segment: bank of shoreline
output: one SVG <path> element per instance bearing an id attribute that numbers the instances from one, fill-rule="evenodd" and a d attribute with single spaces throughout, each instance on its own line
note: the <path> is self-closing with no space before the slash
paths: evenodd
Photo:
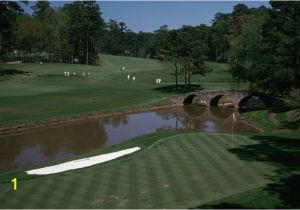
<path id="1" fill-rule="evenodd" d="M 22 124 L 14 126 L 0 128 L 0 136 L 8 135 L 11 134 L 15 133 L 19 133 L 30 130 L 31 129 L 42 128 L 61 125 L 65 125 L 69 123 L 74 123 L 88 120 L 97 119 L 102 119 L 104 118 L 117 116 L 135 113 L 145 112 L 174 107 L 181 106 L 184 104 L 174 103 L 167 103 L 169 104 L 158 105 L 160 104 L 149 105 L 145 107 L 133 108 L 129 108 L 128 110 L 122 111 L 114 111 L 106 113 L 98 113 L 90 114 L 79 116 L 70 117 L 59 119 L 54 120 L 50 120 L 45 122 L 26 124 Z M 264 132 L 264 130 L 253 122 L 250 122 L 244 118 L 241 114 L 237 114 L 238 118 L 242 121 L 260 132 Z"/>
<path id="2" fill-rule="evenodd" d="M 32 129 L 39 128 L 55 126 L 60 125 L 65 125 L 69 123 L 74 123 L 87 120 L 96 119 L 100 119 L 104 118 L 111 117 L 128 114 L 144 112 L 162 109 L 166 108 L 170 108 L 180 106 L 182 106 L 182 104 L 174 103 L 167 103 L 169 104 L 157 105 L 159 104 L 149 105 L 145 107 L 133 108 L 129 108 L 128 110 L 122 111 L 114 111 L 106 113 L 97 113 L 84 115 L 80 116 L 68 117 L 60 119 L 50 120 L 45 122 L 26 124 L 20 124 L 15 126 L 7 127 L 0 128 L 0 136 L 8 135 L 13 133 L 17 133 L 25 131 Z"/>

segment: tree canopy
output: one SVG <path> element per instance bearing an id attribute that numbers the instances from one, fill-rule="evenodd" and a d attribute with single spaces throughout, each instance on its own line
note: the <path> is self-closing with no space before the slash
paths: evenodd
<path id="1" fill-rule="evenodd" d="M 47 53 L 53 62 L 59 62 L 89 64 L 95 64 L 99 53 L 118 55 L 133 56 L 166 60 L 174 63 L 175 81 L 180 73 L 186 77 L 186 85 L 190 85 L 190 77 L 194 74 L 206 74 L 209 70 L 204 62 L 208 60 L 219 62 L 226 62 L 230 64 L 230 70 L 235 82 L 249 82 L 251 91 L 265 91 L 278 94 L 286 94 L 292 89 L 300 87 L 300 3 L 296 1 L 270 1 L 271 7 L 248 8 L 245 4 L 236 4 L 231 13 L 216 13 L 210 26 L 202 24 L 195 26 L 185 25 L 178 29 L 169 29 L 167 25 L 163 25 L 152 33 L 148 32 L 134 32 L 129 29 L 125 22 L 113 20 L 103 21 L 100 4 L 95 1 L 75 1 L 67 3 L 58 8 L 54 8 L 46 1 L 37 1 L 32 7 L 33 15 L 24 14 L 20 6 L 21 2 L 0 1 L 0 49 L 1 59 L 10 55 L 14 51 L 21 51 L 27 53 Z"/>

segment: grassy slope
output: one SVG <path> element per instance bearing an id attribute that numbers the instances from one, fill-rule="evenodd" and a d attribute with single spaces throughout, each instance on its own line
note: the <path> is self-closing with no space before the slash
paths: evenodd
<path id="1" fill-rule="evenodd" d="M 275 123 L 270 119 L 270 111 L 268 110 L 261 110 L 259 111 L 253 111 L 244 113 L 243 116 L 248 120 L 255 123 L 257 125 L 263 129 L 268 132 L 273 131 L 276 127 Z"/>
<path id="2" fill-rule="evenodd" d="M 21 74 L 4 76 L 0 78 L 0 127 L 11 126 L 55 119 L 98 112 L 107 112 L 119 110 L 124 110 L 135 107 L 148 105 L 155 103 L 163 103 L 162 98 L 173 94 L 172 92 L 164 93 L 153 89 L 157 87 L 155 83 L 155 78 L 162 78 L 163 83 L 174 83 L 173 69 L 172 65 L 154 60 L 128 57 L 101 55 L 101 66 L 95 66 L 75 65 L 46 63 L 42 65 L 38 64 L 7 65 L 6 68 L 14 68 L 21 71 L 29 71 L 34 72 L 34 76 L 26 76 Z M 224 64 L 208 63 L 215 71 L 205 77 L 198 75 L 193 75 L 192 82 L 203 82 L 204 88 L 223 89 L 230 89 L 231 85 L 230 83 L 231 79 L 227 70 L 228 66 Z M 64 71 L 76 72 L 77 77 L 64 78 Z M 136 81 L 128 81 L 126 77 L 127 73 L 136 75 Z M 91 76 L 87 79 L 80 76 L 83 71 L 90 72 Z M 120 67 L 126 66 L 126 73 L 120 73 Z M 35 73 L 45 74 L 43 77 L 36 77 Z M 183 76 L 180 76 L 180 81 L 183 81 Z"/>
<path id="3" fill-rule="evenodd" d="M 283 111 L 278 113 L 274 112 L 271 111 L 273 110 L 265 109 L 267 110 L 252 111 L 244 113 L 243 116 L 248 120 L 256 124 L 267 132 L 272 132 L 277 131 L 282 128 L 287 129 L 291 129 L 292 133 L 297 132 L 295 133 L 300 132 L 300 126 L 299 128 L 300 122 L 300 112 L 299 108 L 287 111 Z M 271 115 L 273 115 L 273 120 Z"/>
<path id="4" fill-rule="evenodd" d="M 224 134 L 196 133 L 181 134 L 175 133 L 159 133 L 141 137 L 107 149 L 106 152 L 136 145 L 141 145 L 143 149 L 139 152 L 120 159 L 80 170 L 76 170 L 54 175 L 28 177 L 20 172 L 7 174 L 0 174 L 2 178 L 0 197 L 0 208 L 7 208 L 179 208 L 198 207 L 206 203 L 218 200 L 240 193 L 246 193 L 250 190 L 267 188 L 273 184 L 275 177 L 280 176 L 283 168 L 288 171 L 290 167 L 284 167 L 279 164 L 274 164 L 277 160 L 272 158 L 273 152 L 279 154 L 281 145 L 274 146 L 272 150 L 264 151 L 265 146 L 271 143 L 277 144 L 271 137 L 249 136 L 236 135 L 234 145 L 230 145 L 231 135 Z M 19 188 L 16 192 L 12 190 L 9 180 L 15 176 L 19 178 Z M 275 207 L 282 203 L 278 197 L 269 206 Z M 287 152 L 291 148 L 285 147 L 283 151 Z M 255 155 L 257 150 L 262 156 Z"/>

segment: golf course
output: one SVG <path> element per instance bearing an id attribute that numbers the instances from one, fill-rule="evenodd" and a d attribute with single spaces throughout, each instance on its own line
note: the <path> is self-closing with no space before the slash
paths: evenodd
<path id="1" fill-rule="evenodd" d="M 25 170 L 48 166 L 67 161 L 71 158 L 28 166 L 24 168 L 0 172 L 0 208 L 7 208 L 278 208 L 288 208 L 299 207 L 297 187 L 300 183 L 292 182 L 299 177 L 300 147 L 299 130 L 292 129 L 280 131 L 270 117 L 270 111 L 264 110 L 245 113 L 245 118 L 266 131 L 262 133 L 248 134 L 237 134 L 173 131 L 158 132 L 140 136 L 110 147 L 101 148 L 71 159 L 95 156 L 138 146 L 142 149 L 135 153 L 104 163 L 81 169 L 73 170 L 51 175 L 26 175 Z M 54 63 L 6 65 L 7 76 L 1 78 L 1 88 L 8 91 L 1 91 L 1 127 L 11 127 L 21 124 L 32 124 L 51 120 L 88 115 L 96 113 L 105 113 L 150 107 L 156 105 L 168 104 L 167 97 L 177 93 L 168 89 L 173 80 L 172 74 L 173 70 L 170 64 L 156 60 L 106 55 L 101 55 L 99 64 L 94 66 L 59 64 Z M 207 62 L 213 71 L 205 76 L 196 75 L 197 88 L 206 89 L 231 89 L 231 78 L 226 64 Z M 288 112 L 278 115 L 279 122 L 287 121 Z M 11 180 L 17 178 L 18 190 L 13 190 Z M 75 72 L 76 75 L 68 77 L 63 76 L 65 71 Z M 136 76 L 135 82 L 126 78 L 127 74 Z M 162 84 L 156 85 L 155 78 L 162 78 Z M 83 71 L 91 73 L 87 78 L 81 75 Z M 120 69 L 123 65 L 126 69 L 124 74 Z M 30 77 L 25 72 L 32 72 Z"/>
<path id="2" fill-rule="evenodd" d="M 300 209 L 300 1 L 109 1 L 86 0 L 82 1 L 24 1 L 0 0 L 0 209 Z"/>

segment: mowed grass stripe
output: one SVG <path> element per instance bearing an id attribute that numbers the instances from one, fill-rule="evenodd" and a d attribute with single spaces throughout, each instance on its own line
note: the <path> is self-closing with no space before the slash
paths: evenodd
<path id="1" fill-rule="evenodd" d="M 39 181 L 40 181 L 40 184 L 36 187 L 34 189 L 32 185 L 31 192 L 31 196 L 26 199 L 25 203 L 20 205 L 19 207 L 22 208 L 49 208 L 49 202 L 53 202 L 53 201 L 57 202 L 56 199 L 53 199 L 53 196 L 57 194 L 57 193 L 56 189 L 62 184 L 58 182 L 57 183 L 56 179 L 46 179 L 46 177 L 41 177 Z M 45 198 L 47 198 L 47 202 L 45 202 Z M 24 189 L 19 189 L 22 190 Z M 51 189 L 53 190 L 48 190 Z"/>
<path id="2" fill-rule="evenodd" d="M 156 167 L 157 165 L 152 163 L 155 162 L 152 160 L 153 156 L 150 149 L 150 152 L 147 152 L 145 158 L 143 158 L 144 170 L 146 174 L 146 176 L 145 176 L 149 192 L 149 196 L 148 205 L 144 206 L 144 208 L 161 208 L 163 205 L 163 199 L 168 200 L 168 195 L 170 194 L 163 193 L 162 189 L 161 191 L 161 186 L 164 181 L 165 181 L 164 176 L 160 176 L 160 170 Z"/>
<path id="3" fill-rule="evenodd" d="M 149 158 L 152 162 L 153 170 L 156 170 L 156 175 L 158 182 L 158 186 L 157 184 L 156 189 L 160 191 L 161 198 L 161 202 L 162 206 L 154 207 L 152 208 L 166 208 L 171 207 L 169 205 L 173 203 L 174 198 L 173 197 L 173 193 L 174 189 L 170 187 L 172 185 L 173 187 L 174 183 L 172 180 L 172 176 L 170 173 L 169 168 L 163 157 L 160 156 L 160 152 L 157 147 L 156 149 L 152 149 L 152 154 Z M 177 187 L 176 185 L 175 188 Z"/>
<path id="4" fill-rule="evenodd" d="M 236 174 L 233 169 L 235 168 L 231 166 L 235 164 L 234 163 L 227 160 L 226 155 L 224 155 L 224 151 L 226 153 L 227 151 L 222 150 L 216 148 L 222 145 L 218 145 L 214 147 L 212 147 L 211 143 L 212 141 L 216 141 L 214 135 L 205 135 L 207 136 L 202 136 L 202 140 L 189 140 L 195 144 L 193 145 L 198 145 L 199 148 L 203 147 L 202 151 L 206 153 L 206 154 L 210 154 L 212 162 L 211 163 L 214 168 L 215 172 L 216 171 L 220 170 L 222 177 L 224 177 L 225 181 L 234 188 L 237 188 L 243 184 L 244 184 L 244 182 L 242 178 L 238 176 L 236 176 Z"/>
<path id="5" fill-rule="evenodd" d="M 110 166 L 114 168 L 113 169 L 110 175 L 109 174 L 107 178 L 108 180 L 108 184 L 104 190 L 103 192 L 104 196 L 104 200 L 100 208 L 115 208 L 115 193 L 118 192 L 119 184 L 119 180 L 121 177 L 121 171 L 122 173 L 121 166 L 122 168 L 125 166 L 119 165 L 112 165 Z"/>
<path id="6" fill-rule="evenodd" d="M 205 161 L 204 156 L 196 154 L 192 147 L 186 146 L 183 141 L 178 141 L 177 144 L 182 153 L 187 153 L 189 158 L 184 161 L 188 161 L 190 165 L 191 164 L 193 168 L 192 172 L 197 179 L 199 187 L 200 190 L 201 188 L 201 192 L 204 192 L 201 198 L 208 196 L 206 195 L 212 193 L 212 185 L 218 186 L 217 183 L 209 181 L 208 183 L 207 178 L 211 178 L 215 176 L 214 175 L 210 170 L 205 169 L 210 167 L 208 165 L 209 163 Z M 198 160 L 202 158 L 202 161 Z"/>
<path id="7" fill-rule="evenodd" d="M 186 200 L 188 200 L 187 194 L 189 194 L 185 191 L 185 193 L 183 190 L 187 190 L 183 184 L 181 179 L 180 173 L 181 175 L 181 168 L 176 168 L 172 166 L 177 162 L 172 157 L 172 156 L 168 147 L 167 148 L 163 148 L 164 144 L 163 146 L 159 147 L 156 149 L 158 158 L 161 160 L 161 165 L 163 166 L 164 170 L 163 172 L 165 172 L 168 178 L 168 184 L 163 187 L 170 188 L 170 192 L 172 197 L 172 201 L 168 204 L 170 208 L 175 207 L 179 208 L 185 206 L 186 206 Z"/>
<path id="8" fill-rule="evenodd" d="M 85 186 L 86 186 L 88 182 L 87 179 L 86 180 L 84 176 L 77 176 L 77 179 L 76 184 L 72 187 L 73 189 L 73 195 L 69 201 L 67 208 L 75 208 L 79 206 L 80 206 L 82 200 L 81 199 L 81 195 L 83 194 Z"/>
<path id="9" fill-rule="evenodd" d="M 181 169 L 180 177 L 184 182 L 185 188 L 189 190 L 190 195 L 188 195 L 190 199 L 196 199 L 196 198 L 205 196 L 205 191 L 201 190 L 201 188 L 198 184 L 197 179 L 195 179 L 198 175 L 197 176 L 197 171 L 193 165 L 191 163 L 190 158 L 186 157 L 188 156 L 190 152 L 188 151 L 182 151 L 180 145 L 179 146 L 176 142 L 172 142 L 168 145 L 172 155 L 172 159 L 176 160 L 176 167 Z"/>
<path id="10" fill-rule="evenodd" d="M 22 208 L 22 206 L 27 204 L 31 204 L 31 203 L 26 201 L 31 200 L 26 196 L 29 194 L 34 193 L 35 190 L 40 188 L 41 186 L 40 182 L 23 181 L 19 181 L 18 184 L 18 190 L 14 191 L 11 184 L 4 184 L 0 186 L 0 208 Z"/>
<path id="11" fill-rule="evenodd" d="M 136 166 L 138 170 L 139 174 L 138 178 L 137 183 L 139 187 L 139 191 L 137 193 L 139 198 L 140 204 L 141 205 L 136 207 L 139 208 L 152 208 L 153 204 L 154 202 L 155 204 L 155 199 L 153 201 L 152 199 L 154 195 L 154 198 L 157 196 L 155 191 L 153 191 L 153 185 L 156 184 L 157 186 L 157 182 L 156 179 L 153 183 L 151 179 L 149 180 L 148 179 L 148 175 L 146 169 L 146 167 L 148 167 L 147 163 L 144 161 L 147 159 L 148 155 L 148 151 L 146 150 L 143 157 L 140 157 L 136 163 L 137 164 Z M 150 181 L 151 180 L 151 182 L 148 182 Z"/>
<path id="12" fill-rule="evenodd" d="M 105 198 L 107 195 L 108 194 L 104 194 L 108 191 L 110 184 L 110 179 L 114 171 L 114 168 L 109 166 L 110 165 L 103 165 L 101 169 L 96 170 L 97 171 L 99 170 L 99 178 L 95 172 L 93 179 L 98 179 L 96 182 L 100 184 L 95 185 L 91 179 L 91 183 L 90 181 L 89 186 L 86 190 L 87 191 L 90 189 L 89 193 L 87 194 L 91 195 L 86 199 L 89 199 L 89 202 L 87 206 L 91 206 L 91 208 L 103 208 Z M 90 186 L 91 188 L 91 189 L 89 188 Z M 100 181 L 101 179 L 101 183 Z"/>
<path id="13" fill-rule="evenodd" d="M 231 158 L 232 157 L 238 159 L 237 164 L 241 164 L 239 165 L 244 168 L 246 167 L 246 171 L 249 167 L 250 171 L 248 172 L 250 173 L 255 176 L 255 177 L 260 178 L 264 176 L 272 170 L 274 170 L 274 167 L 268 164 L 256 161 L 248 161 L 246 162 L 242 160 L 242 162 L 234 153 L 234 151 L 242 147 L 246 147 L 250 145 L 254 145 L 258 144 L 258 142 L 252 139 L 245 136 L 239 135 L 234 135 L 234 143 L 233 147 L 228 149 L 230 153 L 229 153 Z M 232 139 L 231 135 L 225 134 L 224 133 L 224 138 L 229 142 L 233 141 L 232 140 L 231 137 Z M 255 172 L 254 174 L 250 172 Z"/>
<path id="14" fill-rule="evenodd" d="M 205 162 L 207 163 L 203 169 L 204 170 L 208 171 L 208 176 L 206 177 L 207 183 L 211 185 L 210 187 L 215 195 L 215 193 L 223 193 L 224 190 L 232 187 L 232 184 L 227 181 L 233 180 L 228 175 L 224 174 L 222 166 L 223 163 L 217 162 L 219 161 L 215 159 L 214 155 L 214 151 L 209 150 L 204 143 L 198 143 L 196 142 L 200 140 L 194 138 L 190 136 L 186 136 L 186 141 L 181 141 L 185 148 L 190 148 L 191 152 L 192 151 L 196 158 L 199 157 L 198 161 L 201 162 Z M 221 172 L 219 173 L 220 168 Z"/>
<path id="15" fill-rule="evenodd" d="M 246 177 L 245 177 L 249 182 L 253 184 L 259 180 L 261 181 L 262 177 L 264 173 L 263 170 L 267 169 L 265 164 L 263 168 L 256 162 L 246 162 L 238 160 L 239 161 L 235 161 L 236 164 L 239 168 L 238 172 L 241 173 L 245 174 Z M 237 141 L 242 143 L 242 145 L 246 145 L 253 144 L 253 140 L 251 143 L 249 139 L 244 136 L 240 136 L 236 135 L 234 137 Z M 231 159 L 237 159 L 237 157 L 233 154 L 231 153 L 227 156 Z M 224 139 L 226 139 L 230 140 L 232 136 L 228 135 L 224 135 Z M 230 150 L 234 150 L 238 145 L 234 145 L 234 147 Z M 220 136 L 216 136 L 217 140 L 218 139 L 222 138 Z"/>
<path id="16" fill-rule="evenodd" d="M 258 181 L 262 181 L 260 177 L 255 177 L 254 171 L 253 170 L 249 170 L 249 167 L 245 166 L 242 162 L 235 157 L 222 146 L 224 139 L 226 139 L 226 136 L 222 135 L 221 136 L 217 136 L 215 135 L 213 141 L 212 139 L 207 141 L 205 140 L 207 144 L 210 148 L 215 150 L 218 155 L 219 158 L 225 162 L 230 164 L 225 165 L 229 167 L 229 171 L 233 172 L 233 174 L 232 174 L 237 180 L 242 185 L 252 184 Z M 238 136 L 235 137 L 238 138 Z"/>
<path id="17" fill-rule="evenodd" d="M 107 167 L 96 166 L 98 170 L 91 170 L 91 169 L 82 174 L 81 177 L 86 181 L 84 186 L 83 187 L 82 192 L 78 199 L 80 200 L 79 204 L 76 208 L 92 208 L 92 201 L 96 200 L 99 194 L 102 195 L 101 191 L 103 186 L 103 174 L 104 174 Z"/>
<path id="18" fill-rule="evenodd" d="M 205 155 L 201 151 L 202 148 L 195 147 L 192 143 L 188 141 L 188 137 L 183 140 L 178 142 L 183 151 L 189 151 L 189 155 L 195 166 L 195 169 L 197 169 L 199 176 L 201 180 L 201 184 L 202 188 L 206 193 L 205 197 L 215 193 L 215 189 L 217 189 L 221 187 L 224 188 L 228 186 L 224 185 L 224 181 L 222 181 L 223 177 L 220 177 L 216 172 L 211 166 L 211 162 L 210 159 L 209 154 Z"/>
<path id="19" fill-rule="evenodd" d="M 128 192 L 125 194 L 130 198 L 128 204 L 127 208 L 142 208 L 142 201 L 139 200 L 140 187 L 139 182 L 140 184 L 139 175 L 139 168 L 137 168 L 136 159 L 132 159 L 131 162 L 130 166 L 128 167 L 129 171 L 129 175 L 128 186 L 129 184 Z"/>
<path id="20" fill-rule="evenodd" d="M 73 197 L 75 194 L 74 190 L 75 191 L 79 181 L 76 175 L 76 174 L 68 172 L 69 173 L 59 175 L 58 179 L 57 180 L 60 184 L 57 190 L 57 193 L 50 199 L 54 199 L 57 200 L 55 208 L 58 208 L 59 205 L 62 208 L 68 208 L 68 207 L 73 199 Z"/>

